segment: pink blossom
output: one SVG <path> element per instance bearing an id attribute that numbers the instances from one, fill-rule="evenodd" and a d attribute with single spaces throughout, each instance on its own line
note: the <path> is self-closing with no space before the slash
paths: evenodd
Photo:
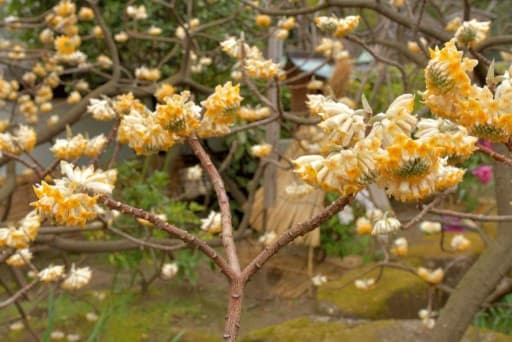
<path id="1" fill-rule="evenodd" d="M 478 178 L 481 183 L 486 184 L 493 178 L 492 167 L 493 166 L 487 165 L 483 165 L 481 166 L 476 168 L 471 171 L 471 172 L 474 176 Z"/>
<path id="2" fill-rule="evenodd" d="M 488 148 L 492 150 L 493 149 L 493 145 L 492 144 L 489 140 L 483 139 L 479 139 L 479 143 L 483 146 Z"/>

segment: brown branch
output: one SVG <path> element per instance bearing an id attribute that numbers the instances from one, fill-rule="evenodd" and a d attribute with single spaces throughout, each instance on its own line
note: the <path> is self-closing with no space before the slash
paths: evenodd
<path id="1" fill-rule="evenodd" d="M 225 190 L 222 179 L 215 166 L 199 141 L 198 137 L 194 133 L 188 138 L 188 142 L 195 154 L 200 161 L 202 166 L 208 174 L 210 178 L 215 191 L 220 208 L 222 227 L 222 238 L 223 244 L 226 254 L 227 261 L 234 273 L 238 275 L 240 272 L 240 266 L 233 238 L 232 220 L 231 215 L 229 199 Z"/>
<path id="2" fill-rule="evenodd" d="M 37 175 L 40 180 L 44 171 L 37 165 L 26 160 L 15 154 L 5 151 L 1 152 L 8 158 L 18 162 L 24 165 L 28 168 L 34 171 Z"/>
<path id="3" fill-rule="evenodd" d="M 429 211 L 431 209 L 439 203 L 445 197 L 446 193 L 440 193 L 436 198 L 426 205 L 420 205 L 421 209 L 421 211 L 415 216 L 402 226 L 402 230 L 407 230 L 411 228 L 422 220 L 423 218 Z"/>
<path id="4" fill-rule="evenodd" d="M 276 241 L 259 253 L 243 271 L 242 275 L 245 282 L 255 273 L 274 255 L 282 248 L 300 236 L 304 235 L 318 227 L 341 210 L 348 204 L 352 197 L 351 195 L 346 197 L 340 197 L 321 212 L 308 221 L 296 225 L 281 235 Z"/>
<path id="5" fill-rule="evenodd" d="M 144 219 L 154 224 L 155 229 L 164 231 L 197 248 L 212 260 L 228 278 L 232 279 L 236 277 L 236 273 L 230 265 L 211 247 L 204 241 L 189 233 L 188 232 L 158 218 L 157 216 L 142 209 L 136 208 L 126 204 L 117 201 L 107 196 L 103 195 L 99 197 L 99 202 L 104 204 L 111 209 L 115 209 L 130 216 Z"/>
<path id="6" fill-rule="evenodd" d="M 512 221 L 512 215 L 491 215 L 475 214 L 459 212 L 447 209 L 429 208 L 428 211 L 435 214 L 448 216 L 462 218 L 469 219 L 477 221 L 495 222 L 508 221 Z"/>
<path id="7" fill-rule="evenodd" d="M 491 157 L 497 161 L 505 164 L 508 166 L 512 167 L 512 159 L 507 158 L 506 156 L 495 151 L 491 148 L 487 147 L 481 143 L 477 143 L 476 145 L 480 151 L 487 154 Z"/>
<path id="8" fill-rule="evenodd" d="M 39 279 L 35 279 L 30 283 L 26 285 L 9 298 L 2 302 L 0 302 L 0 308 L 4 308 L 10 305 L 15 302 L 22 296 L 32 288 L 39 282 Z"/>

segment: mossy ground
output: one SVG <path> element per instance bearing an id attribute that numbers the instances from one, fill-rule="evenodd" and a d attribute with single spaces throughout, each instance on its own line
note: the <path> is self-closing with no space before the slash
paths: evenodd
<path id="1" fill-rule="evenodd" d="M 398 270 L 389 268 L 385 268 L 377 285 L 370 289 L 366 290 L 357 289 L 354 284 L 354 280 L 358 278 L 364 278 L 377 277 L 379 270 L 377 269 L 363 276 L 361 275 L 371 268 L 371 264 L 363 268 L 352 271 L 345 274 L 337 280 L 332 281 L 318 289 L 317 298 L 322 301 L 329 302 L 335 305 L 343 315 L 374 319 L 381 318 L 409 318 L 416 317 L 418 310 L 426 305 L 426 295 L 428 286 L 416 276 L 402 270 Z"/>
<path id="2" fill-rule="evenodd" d="M 418 320 L 391 320 L 371 321 L 353 324 L 349 324 L 340 322 L 332 322 L 318 321 L 311 318 L 303 317 L 278 325 L 252 331 L 241 339 L 242 342 L 270 342 L 277 341 L 284 342 L 307 341 L 330 342 L 340 341 L 349 342 L 397 341 L 404 342 L 416 342 L 425 341 L 428 337 L 429 331 L 424 328 Z M 470 328 L 461 342 L 479 341 L 498 342 L 502 342 L 511 341 L 510 336 L 505 335 L 480 329 Z"/>
<path id="3" fill-rule="evenodd" d="M 82 335 L 82 340 L 97 341 L 170 341 L 179 334 L 181 341 L 197 341 L 199 336 L 201 341 L 215 340 L 200 328 L 201 323 L 208 328 L 204 321 L 208 318 L 203 313 L 209 311 L 204 309 L 205 303 L 194 299 L 182 298 L 168 299 L 154 293 L 142 294 L 132 291 L 127 291 L 115 294 L 106 292 L 106 298 L 100 301 L 90 293 L 85 293 L 78 297 L 62 294 L 55 299 L 53 319 L 49 319 L 47 313 L 48 301 L 44 301 L 37 307 L 31 320 L 31 325 L 38 335 L 43 336 L 51 321 L 54 321 L 51 331 L 60 330 L 67 334 L 72 333 Z M 7 341 L 20 341 L 29 340 L 27 332 L 8 332 Z M 85 315 L 89 312 L 94 312 L 100 317 L 94 322 L 88 322 Z M 13 312 L 2 312 L 1 317 L 6 318 Z M 193 325 L 198 326 L 193 331 L 185 327 Z"/>

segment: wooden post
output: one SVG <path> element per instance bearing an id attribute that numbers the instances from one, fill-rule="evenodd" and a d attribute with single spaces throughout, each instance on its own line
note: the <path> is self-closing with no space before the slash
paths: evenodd
<path id="1" fill-rule="evenodd" d="M 265 211 L 274 206 L 277 190 L 277 167 L 272 164 L 268 164 L 265 169 L 263 186 L 264 190 L 264 209 Z M 280 135 L 280 123 L 278 119 L 266 126 L 266 131 L 265 138 L 266 142 L 272 145 L 275 152 L 278 147 Z M 270 36 L 268 44 L 268 58 L 277 63 L 280 62 L 283 48 L 281 41 L 272 36 Z M 267 96 L 274 105 L 277 106 L 277 97 L 281 95 L 276 93 L 276 88 L 272 85 L 269 86 Z M 269 158 L 271 158 L 278 162 L 277 154 L 273 153 Z M 266 217 L 265 219 L 264 225 L 266 228 Z"/>

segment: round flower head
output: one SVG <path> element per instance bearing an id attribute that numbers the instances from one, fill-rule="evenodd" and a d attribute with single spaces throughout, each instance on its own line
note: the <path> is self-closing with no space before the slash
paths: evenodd
<path id="1" fill-rule="evenodd" d="M 214 93 L 201 103 L 206 110 L 204 115 L 210 118 L 216 123 L 221 124 L 232 124 L 236 118 L 242 98 L 239 93 L 240 89 L 240 85 L 233 86 L 230 81 L 222 86 L 217 86 Z"/>
<path id="2" fill-rule="evenodd" d="M 190 101 L 190 92 L 185 91 L 180 94 L 176 94 L 165 97 L 164 104 L 159 104 L 156 106 L 155 117 L 157 122 L 174 134 L 178 136 L 185 137 L 191 134 L 192 131 L 199 126 L 200 111 L 200 107 L 194 104 L 194 102 Z"/>
<path id="3" fill-rule="evenodd" d="M 462 18 L 460 17 L 454 17 L 450 22 L 449 21 L 445 27 L 445 30 L 449 32 L 454 32 L 459 28 L 462 23 Z"/>
<path id="4" fill-rule="evenodd" d="M 258 241 L 267 247 L 271 245 L 277 239 L 277 235 L 275 232 L 271 231 L 272 232 L 267 232 L 260 237 Z"/>
<path id="5" fill-rule="evenodd" d="M 111 120 L 115 118 L 117 114 L 112 107 L 110 101 L 106 99 L 91 99 L 87 108 L 87 110 L 92 116 L 96 120 L 104 121 Z"/>
<path id="6" fill-rule="evenodd" d="M 453 236 L 452 241 L 451 239 L 450 245 L 454 250 L 459 251 L 464 251 L 470 248 L 471 246 L 471 241 L 466 238 L 465 237 L 465 236 L 461 234 L 456 234 L 458 235 Z"/>
<path id="7" fill-rule="evenodd" d="M 322 16 L 314 18 L 315 23 L 320 30 L 328 34 L 331 34 L 335 32 L 339 24 L 340 19 L 339 19 L 335 16 Z"/>
<path id="8" fill-rule="evenodd" d="M 344 48 L 343 43 L 337 40 L 332 39 L 328 38 L 322 38 L 320 43 L 315 49 L 315 51 L 323 54 L 325 58 L 338 60 L 349 57 L 349 53 Z"/>
<path id="9" fill-rule="evenodd" d="M 58 266 L 49 266 L 41 271 L 40 271 L 38 275 L 40 279 L 40 280 L 47 283 L 56 281 L 63 277 L 64 273 L 64 266 L 60 265 L 56 265 Z"/>
<path id="10" fill-rule="evenodd" d="M 314 286 L 318 287 L 326 283 L 327 281 L 327 277 L 323 275 L 319 274 L 313 277 L 312 278 L 312 282 Z"/>
<path id="11" fill-rule="evenodd" d="M 87 156 L 92 158 L 98 156 L 107 142 L 107 138 L 102 134 L 101 134 L 91 139 L 88 139 L 86 148 L 85 149 L 84 154 Z"/>
<path id="12" fill-rule="evenodd" d="M 422 221 L 420 224 L 419 229 L 423 232 L 428 234 L 432 234 L 437 233 L 441 231 L 442 227 L 441 223 L 437 222 L 427 221 Z"/>
<path id="13" fill-rule="evenodd" d="M 161 125 L 158 119 L 160 118 L 154 113 L 150 112 L 146 107 L 139 111 L 134 109 L 128 114 L 122 117 L 117 136 L 119 142 L 128 144 L 137 154 L 148 155 L 155 153 L 159 151 L 167 150 L 179 140 L 179 137 Z M 164 115 L 165 111 L 158 114 Z"/>
<path id="14" fill-rule="evenodd" d="M 82 7 L 79 12 L 78 14 L 78 18 L 83 21 L 89 21 L 94 19 L 94 13 L 92 9 L 88 7 Z"/>
<path id="15" fill-rule="evenodd" d="M 131 113 L 133 110 L 138 111 L 144 111 L 145 107 L 139 100 L 135 98 L 131 92 L 130 93 L 119 95 L 115 98 L 112 104 L 113 108 L 118 115 L 123 115 Z"/>
<path id="16" fill-rule="evenodd" d="M 96 322 L 99 318 L 99 316 L 94 312 L 87 312 L 85 316 L 87 321 L 92 322 Z"/>
<path id="17" fill-rule="evenodd" d="M 56 39 L 55 40 L 55 48 L 59 54 L 64 54 L 68 55 L 71 54 L 76 51 L 77 48 L 80 44 L 80 40 L 78 36 L 72 37 L 67 36 L 63 35 L 65 36 L 60 36 Z"/>
<path id="18" fill-rule="evenodd" d="M 167 83 L 163 83 L 158 86 L 158 87 L 154 94 L 160 104 L 164 102 L 166 97 L 173 95 L 175 93 L 175 89 L 171 84 Z"/>
<path id="19" fill-rule="evenodd" d="M 356 233 L 359 235 L 364 235 L 372 233 L 373 229 L 371 222 L 367 218 L 363 217 L 359 217 L 356 221 Z"/>
<path id="20" fill-rule="evenodd" d="M 178 273 L 179 269 L 178 265 L 175 263 L 166 263 L 162 265 L 161 272 L 160 272 L 162 279 L 167 280 L 169 280 L 173 278 Z"/>
<path id="21" fill-rule="evenodd" d="M 391 217 L 386 217 L 386 214 L 382 219 L 378 220 L 373 226 L 372 235 L 389 234 L 400 230 L 401 226 L 401 224 L 399 220 L 395 218 Z"/>
<path id="22" fill-rule="evenodd" d="M 335 31 L 334 34 L 335 37 L 343 37 L 352 32 L 358 26 L 360 18 L 359 16 L 347 16 L 339 21 Z"/>
<path id="23" fill-rule="evenodd" d="M 240 119 L 250 121 L 254 121 L 262 119 L 268 117 L 270 114 L 270 110 L 268 107 L 252 108 L 244 106 L 242 107 L 241 107 L 239 111 L 239 115 Z"/>
<path id="24" fill-rule="evenodd" d="M 32 258 L 32 254 L 28 248 L 23 248 L 25 249 L 20 249 L 16 251 L 16 253 L 10 256 L 6 261 L 8 265 L 16 267 L 20 267 L 26 265 Z"/>
<path id="25" fill-rule="evenodd" d="M 144 5 L 141 5 L 137 7 L 135 6 L 128 6 L 126 9 L 126 14 L 131 18 L 135 20 L 139 20 L 146 19 L 148 16 L 146 9 Z"/>
<path id="26" fill-rule="evenodd" d="M 135 70 L 135 75 L 137 79 L 144 80 L 154 82 L 161 78 L 161 73 L 159 69 L 155 68 L 148 68 L 144 66 L 140 67 Z"/>
<path id="27" fill-rule="evenodd" d="M 392 249 L 391 250 L 391 254 L 397 256 L 406 256 L 408 252 L 408 244 L 407 240 L 403 237 L 402 237 L 395 240 L 394 240 Z"/>
<path id="28" fill-rule="evenodd" d="M 59 330 L 54 330 L 56 331 L 52 331 L 50 335 L 51 340 L 54 341 L 61 340 L 65 338 L 65 333 L 63 331 Z"/>
<path id="29" fill-rule="evenodd" d="M 261 79 L 271 79 L 275 77 L 279 77 L 284 76 L 284 72 L 280 69 L 280 65 L 271 61 L 273 60 L 253 59 L 247 59 L 244 66 L 248 76 L 252 78 Z"/>
<path id="30" fill-rule="evenodd" d="M 354 284 L 357 289 L 364 290 L 368 290 L 374 287 L 375 285 L 375 279 L 373 278 L 367 278 L 365 279 L 356 279 L 354 282 Z"/>
<path id="31" fill-rule="evenodd" d="M 203 173 L 201 165 L 200 166 L 199 164 L 192 167 L 187 168 L 185 173 L 187 181 L 188 180 L 193 181 L 197 181 L 202 179 Z"/>
<path id="32" fill-rule="evenodd" d="M 296 20 L 295 19 L 294 17 L 289 17 L 279 20 L 278 25 L 279 28 L 286 30 L 291 30 L 295 25 Z"/>
<path id="33" fill-rule="evenodd" d="M 256 25 L 258 25 L 260 27 L 267 27 L 271 25 L 272 21 L 271 17 L 267 15 L 257 15 L 255 19 Z"/>
<path id="34" fill-rule="evenodd" d="M 10 324 L 9 327 L 10 330 L 13 331 L 18 331 L 22 330 L 25 326 L 22 320 Z"/>
<path id="35" fill-rule="evenodd" d="M 92 273 L 89 267 L 80 268 L 76 268 L 74 263 L 72 264 L 71 269 L 68 275 L 61 285 L 64 289 L 70 290 L 74 290 L 79 289 L 88 284 L 91 278 Z"/>
<path id="36" fill-rule="evenodd" d="M 55 155 L 59 159 L 63 159 L 68 160 L 77 158 L 83 155 L 86 149 L 88 144 L 88 140 L 84 138 L 83 134 L 79 134 L 73 137 L 65 139 L 56 139 L 55 143 L 50 149 Z"/>
<path id="37" fill-rule="evenodd" d="M 117 174 L 116 170 L 100 171 L 102 170 L 94 170 L 91 166 L 83 169 L 75 168 L 69 163 L 61 161 L 61 169 L 64 177 L 56 180 L 54 185 L 50 185 L 43 181 L 39 186 L 33 188 L 38 200 L 30 204 L 38 209 L 38 212 L 42 215 L 52 218 L 58 223 L 73 226 L 73 225 L 84 226 L 87 221 L 95 218 L 98 214 L 100 209 L 96 204 L 98 196 L 91 196 L 87 193 L 83 193 L 89 191 L 101 194 L 110 194 L 113 189 Z"/>
<path id="38" fill-rule="evenodd" d="M 250 151 L 252 155 L 256 157 L 261 158 L 265 157 L 271 154 L 272 150 L 272 145 L 270 144 L 260 144 L 252 146 Z"/>
<path id="39" fill-rule="evenodd" d="M 14 129 L 12 133 L 0 133 L 0 151 L 4 150 L 14 154 L 19 154 L 24 151 L 31 151 L 34 147 L 36 143 L 36 132 L 30 127 L 21 124 L 18 128 Z"/>
<path id="40" fill-rule="evenodd" d="M 438 268 L 434 270 L 431 270 L 423 267 L 419 267 L 417 271 L 418 276 L 425 281 L 433 285 L 438 284 L 443 281 L 444 277 L 444 272 L 442 268 Z"/>
<path id="41" fill-rule="evenodd" d="M 455 87 L 461 90 L 468 91 L 470 87 L 470 80 L 466 72 L 472 70 L 477 62 L 473 60 L 462 58 L 462 52 L 457 50 L 455 46 L 455 42 L 452 40 L 446 43 L 443 49 L 439 50 L 438 48 L 430 51 L 430 56 L 431 58 L 425 70 L 425 75 L 427 90 L 436 93 L 446 93 L 450 91 Z"/>
<path id="42" fill-rule="evenodd" d="M 198 136 L 202 138 L 219 137 L 224 136 L 230 133 L 230 129 L 228 124 L 224 124 L 216 122 L 210 117 L 204 116 L 201 121 L 199 126 L 196 132 Z"/>
<path id="43" fill-rule="evenodd" d="M 201 230 L 209 232 L 211 234 L 217 234 L 221 232 L 222 230 L 222 225 L 221 214 L 217 212 L 213 211 L 211 211 L 208 217 L 204 219 L 201 219 Z"/>
<path id="44" fill-rule="evenodd" d="M 115 41 L 119 43 L 123 43 L 127 41 L 128 41 L 129 38 L 127 33 L 123 31 L 114 35 L 114 37 Z"/>
<path id="45" fill-rule="evenodd" d="M 460 25 L 455 33 L 455 38 L 460 46 L 474 47 L 485 39 L 490 28 L 490 21 L 481 22 L 474 19 L 465 22 Z"/>

